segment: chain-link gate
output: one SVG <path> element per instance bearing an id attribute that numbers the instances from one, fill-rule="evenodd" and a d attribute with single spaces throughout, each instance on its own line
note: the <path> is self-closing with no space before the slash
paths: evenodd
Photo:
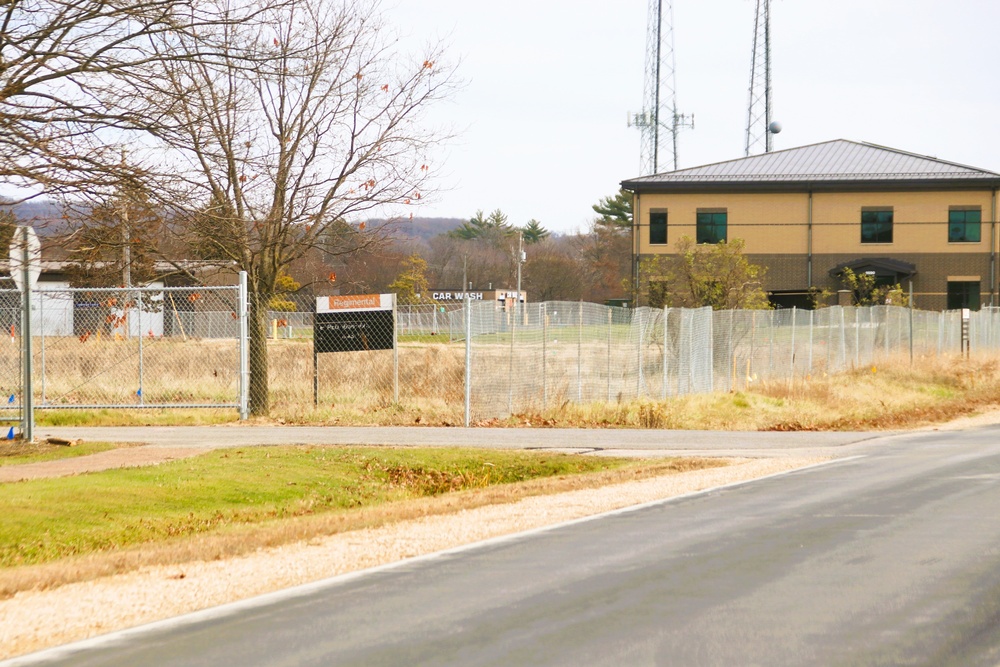
<path id="1" fill-rule="evenodd" d="M 244 286 L 203 287 L 69 288 L 40 284 L 30 291 L 30 309 L 32 401 L 26 403 L 36 410 L 66 409 L 179 408 L 235 408 L 245 414 L 246 299 Z M 0 389 L 5 397 L 3 418 L 8 421 L 23 421 L 24 402 L 22 293 L 17 290 L 0 290 L 0 323 L 4 335 L 0 339 Z"/>

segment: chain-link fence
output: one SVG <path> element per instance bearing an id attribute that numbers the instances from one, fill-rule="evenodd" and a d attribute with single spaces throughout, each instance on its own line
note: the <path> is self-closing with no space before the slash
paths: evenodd
<path id="1" fill-rule="evenodd" d="M 500 303 L 476 302 L 443 311 L 436 306 L 397 308 L 382 303 L 368 310 L 321 308 L 312 313 L 268 312 L 258 328 L 246 325 L 239 288 L 35 289 L 31 294 L 33 404 L 38 408 L 232 407 L 246 415 L 249 375 L 266 371 L 268 407 L 273 415 L 345 410 L 358 414 L 379 413 L 372 420 L 382 422 L 402 405 L 436 423 L 460 423 L 541 411 L 566 405 L 667 398 L 691 393 L 742 390 L 758 382 L 804 377 L 869 366 L 891 357 L 963 354 L 963 320 L 961 311 L 929 312 L 888 306 L 815 310 L 715 311 L 708 309 L 626 309 L 579 302 L 550 302 L 522 305 L 513 312 Z M 24 389 L 20 292 L 0 291 L 0 418 L 18 420 Z M 964 326 L 971 354 L 1000 350 L 1000 308 L 971 312 Z M 262 358 L 250 358 L 253 335 L 261 335 Z"/>
<path id="2" fill-rule="evenodd" d="M 470 395 L 468 410 L 472 421 L 557 407 L 570 403 L 612 402 L 644 398 L 659 400 L 683 394 L 740 390 L 762 381 L 798 378 L 868 366 L 890 357 L 962 353 L 962 311 L 930 312 L 887 306 L 860 308 L 833 307 L 819 310 L 715 311 L 708 309 L 620 309 L 584 303 L 552 302 L 530 305 L 515 316 L 486 304 L 472 304 L 469 314 L 469 361 Z M 1000 350 L 1000 309 L 986 309 L 968 314 L 968 343 L 972 353 Z"/>
<path id="3" fill-rule="evenodd" d="M 241 348 L 239 287 L 70 289 L 42 287 L 31 291 L 31 376 L 34 409 L 202 407 L 241 408 Z M 0 324 L 5 335 L 0 338 L 0 389 L 3 393 L 6 420 L 19 420 L 24 403 L 22 294 L 15 290 L 0 290 Z"/>

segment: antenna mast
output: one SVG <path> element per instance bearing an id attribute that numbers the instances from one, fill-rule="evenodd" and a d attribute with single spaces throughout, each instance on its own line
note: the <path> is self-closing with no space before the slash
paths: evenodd
<path id="1" fill-rule="evenodd" d="M 770 152 L 772 148 L 772 134 L 776 133 L 771 120 L 772 104 L 770 46 L 770 0 L 756 0 L 756 12 L 754 24 L 754 30 L 745 149 L 745 156 L 762 152 Z M 781 126 L 775 126 L 779 132 Z"/>
<path id="2" fill-rule="evenodd" d="M 643 175 L 658 173 L 662 165 L 671 165 L 675 171 L 678 167 L 678 131 L 686 127 L 694 128 L 694 117 L 678 114 L 676 104 L 675 58 L 674 53 L 672 0 L 650 0 L 648 17 L 643 112 L 630 114 L 629 125 L 637 127 L 641 133 L 640 167 Z M 670 142 L 664 141 L 669 134 Z"/>

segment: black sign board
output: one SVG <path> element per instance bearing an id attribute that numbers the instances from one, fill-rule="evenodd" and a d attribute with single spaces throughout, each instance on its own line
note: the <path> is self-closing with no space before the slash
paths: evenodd
<path id="1" fill-rule="evenodd" d="M 314 320 L 314 346 L 317 353 L 375 350 L 386 350 L 393 349 L 393 312 L 389 310 L 371 310 L 369 311 L 349 311 L 316 313 Z"/>

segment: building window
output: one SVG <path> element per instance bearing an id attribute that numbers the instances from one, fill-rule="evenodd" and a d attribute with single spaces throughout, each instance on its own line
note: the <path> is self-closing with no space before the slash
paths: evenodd
<path id="1" fill-rule="evenodd" d="M 861 243 L 893 243 L 893 210 L 889 208 L 863 208 L 861 214 Z"/>
<path id="2" fill-rule="evenodd" d="M 947 309 L 952 310 L 967 308 L 974 310 L 979 310 L 980 306 L 980 281 L 949 281 L 947 284 Z"/>
<path id="3" fill-rule="evenodd" d="M 714 244 L 727 241 L 727 211 L 724 209 L 702 209 L 697 211 L 696 223 L 696 242 L 699 244 Z"/>
<path id="4" fill-rule="evenodd" d="M 650 210 L 649 221 L 649 242 L 651 245 L 656 244 L 667 244 L 667 210 Z"/>
<path id="5" fill-rule="evenodd" d="M 952 207 L 949 211 L 948 242 L 979 242 L 981 238 L 981 209 L 977 207 Z"/>

